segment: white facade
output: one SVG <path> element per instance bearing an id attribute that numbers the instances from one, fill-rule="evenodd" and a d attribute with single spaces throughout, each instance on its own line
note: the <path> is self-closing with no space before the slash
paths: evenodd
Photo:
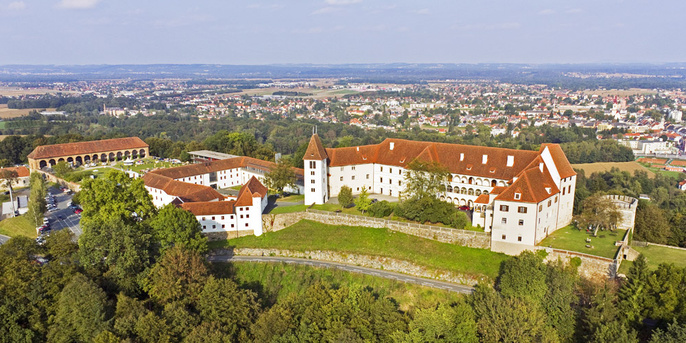
<path id="1" fill-rule="evenodd" d="M 304 187 L 305 189 L 304 204 L 323 204 L 327 202 L 329 198 L 328 175 L 328 170 L 327 159 L 322 160 L 305 160 Z"/>

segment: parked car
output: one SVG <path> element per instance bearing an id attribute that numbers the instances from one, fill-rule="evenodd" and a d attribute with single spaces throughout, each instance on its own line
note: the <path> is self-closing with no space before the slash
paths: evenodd
<path id="1" fill-rule="evenodd" d="M 78 208 L 74 210 L 74 213 L 76 214 L 80 214 L 84 211 L 82 209 Z"/>

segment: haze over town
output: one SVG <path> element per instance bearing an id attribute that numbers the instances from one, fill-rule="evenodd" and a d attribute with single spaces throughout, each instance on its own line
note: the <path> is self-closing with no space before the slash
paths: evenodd
<path id="1" fill-rule="evenodd" d="M 686 11 L 686 3 L 678 0 L 658 1 L 591 0 L 569 1 L 375 1 L 371 0 L 241 1 L 189 1 L 27 0 L 1 0 L 0 6 L 0 64 L 125 64 L 192 63 L 234 64 L 315 63 L 319 64 L 408 62 L 413 63 L 561 63 L 634 62 L 655 63 L 683 61 L 686 48 L 676 37 L 686 29 L 682 14 Z"/>

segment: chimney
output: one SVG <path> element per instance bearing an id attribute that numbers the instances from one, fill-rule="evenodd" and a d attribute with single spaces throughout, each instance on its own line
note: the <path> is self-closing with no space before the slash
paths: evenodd
<path id="1" fill-rule="evenodd" d="M 542 162 L 540 162 L 539 165 L 539 169 L 542 173 L 543 171 L 544 163 Z"/>
<path id="2" fill-rule="evenodd" d="M 390 142 L 390 150 L 392 151 L 394 148 L 394 142 Z"/>
<path id="3" fill-rule="evenodd" d="M 514 164 L 514 156 L 510 155 L 507 156 L 507 161 L 506 166 L 508 167 L 512 167 Z"/>
<path id="4" fill-rule="evenodd" d="M 488 159 L 488 155 L 485 155 L 485 153 L 482 157 L 482 164 L 487 164 Z"/>
<path id="5" fill-rule="evenodd" d="M 460 161 L 463 161 L 464 159 L 464 153 L 460 153 Z"/>

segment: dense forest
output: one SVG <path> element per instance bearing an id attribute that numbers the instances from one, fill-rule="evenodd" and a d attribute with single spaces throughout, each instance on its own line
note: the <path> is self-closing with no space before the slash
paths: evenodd
<path id="1" fill-rule="evenodd" d="M 415 342 L 682 342 L 686 334 L 686 270 L 663 264 L 655 270 L 648 270 L 645 259 L 641 258 L 634 262 L 625 280 L 608 280 L 599 283 L 577 277 L 578 260 L 569 264 L 543 263 L 544 255 L 527 252 L 504 261 L 497 279 L 477 286 L 472 295 L 450 297 L 450 301 L 426 302 L 402 309 L 395 299 L 363 284 L 331 282 L 316 277 L 317 271 L 308 274 L 309 279 L 296 278 L 299 287 L 282 283 L 287 280 L 274 275 L 261 280 L 248 282 L 229 264 L 209 264 L 204 257 L 207 252 L 207 242 L 194 215 L 172 206 L 155 210 L 140 180 L 128 179 L 124 174 L 114 171 L 104 177 L 86 182 L 79 198 L 83 206 L 83 234 L 75 244 L 69 231 L 53 232 L 43 246 L 28 238 L 14 238 L 0 247 L 0 342 Z M 281 293 L 283 287 L 293 290 Z"/>

